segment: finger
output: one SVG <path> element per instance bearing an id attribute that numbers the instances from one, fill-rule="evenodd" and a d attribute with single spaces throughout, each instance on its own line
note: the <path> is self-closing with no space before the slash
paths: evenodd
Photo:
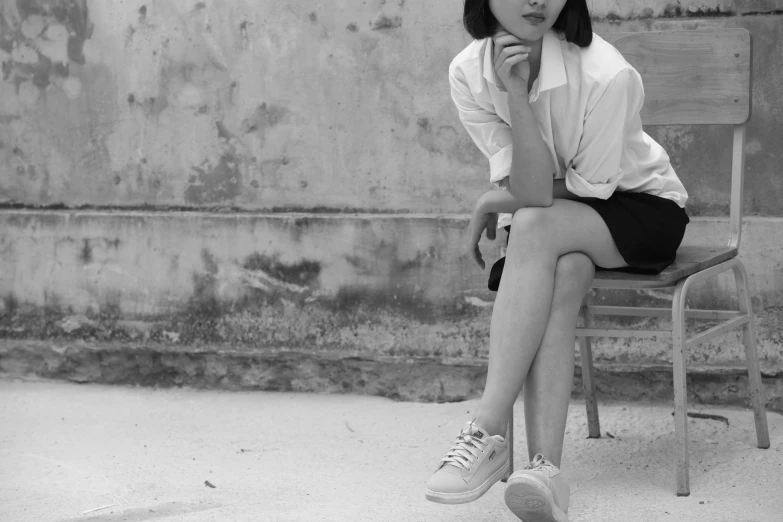
<path id="1" fill-rule="evenodd" d="M 478 247 L 478 245 L 477 244 L 473 252 L 473 257 L 477 265 L 483 270 L 485 267 L 485 263 L 483 259 L 480 251 Z"/>
<path id="2" fill-rule="evenodd" d="M 475 251 L 478 247 L 478 242 L 480 238 L 476 238 L 472 232 L 464 244 L 465 251 L 466 254 L 475 257 Z"/>
<path id="3" fill-rule="evenodd" d="M 519 54 L 529 54 L 532 48 L 522 45 L 505 46 L 500 53 L 501 58 L 507 58 Z"/>
<path id="4" fill-rule="evenodd" d="M 509 33 L 504 31 L 500 31 L 493 35 L 492 38 L 495 47 L 498 47 L 500 44 L 498 42 L 499 39 L 508 35 L 509 35 Z"/>
<path id="5" fill-rule="evenodd" d="M 471 257 L 474 262 L 480 266 L 481 258 L 480 252 L 478 250 L 478 245 L 475 243 L 466 243 L 466 254 Z"/>
<path id="6" fill-rule="evenodd" d="M 505 46 L 517 44 L 523 44 L 523 41 L 515 36 L 510 34 L 506 34 L 506 35 L 494 37 L 493 40 L 496 46 Z"/>
<path id="7" fill-rule="evenodd" d="M 468 235 L 466 241 L 466 249 L 469 253 L 474 249 L 480 239 L 482 229 L 476 230 L 480 225 L 475 224 L 471 223 L 468 231 Z"/>
<path id="8" fill-rule="evenodd" d="M 502 66 L 504 62 L 513 58 L 520 58 L 516 63 L 520 61 L 527 60 L 530 54 L 526 52 L 516 53 L 507 57 L 504 53 L 501 53 L 500 60 L 500 66 Z"/>
<path id="9" fill-rule="evenodd" d="M 533 49 L 527 45 L 523 45 L 521 41 L 508 41 L 504 43 L 496 43 L 492 51 L 492 56 L 496 63 L 500 59 L 502 52 L 508 49 L 507 57 L 518 52 L 524 52 L 528 53 Z"/>
<path id="10" fill-rule="evenodd" d="M 526 48 L 519 48 L 520 46 L 514 46 L 518 48 L 513 49 L 508 47 L 501 51 L 498 58 L 494 63 L 498 64 L 498 68 L 502 67 L 504 62 L 509 59 L 513 57 L 522 55 L 526 60 L 529 56 L 529 51 L 523 50 Z"/>
<path id="11" fill-rule="evenodd" d="M 509 57 L 504 60 L 501 64 L 501 68 L 507 64 L 511 63 L 516 64 L 527 60 L 529 56 L 527 52 L 522 54 L 518 54 Z"/>
<path id="12" fill-rule="evenodd" d="M 527 60 L 527 55 L 519 55 L 519 54 L 504 61 L 499 70 L 498 69 L 498 74 L 504 77 L 511 76 L 511 72 L 515 65 L 524 61 Z"/>
<path id="13" fill-rule="evenodd" d="M 487 237 L 491 240 L 495 240 L 497 236 L 498 214 L 494 213 L 490 214 L 489 219 L 487 226 Z"/>
<path id="14" fill-rule="evenodd" d="M 495 47 L 505 47 L 515 45 L 526 45 L 523 41 L 515 37 L 509 37 L 505 37 L 499 38 L 495 41 Z"/>
<path id="15" fill-rule="evenodd" d="M 504 61 L 500 67 L 499 73 L 503 73 L 505 75 L 510 75 L 511 70 L 513 66 L 517 64 L 527 60 L 528 56 L 527 54 L 523 55 L 517 55 L 510 57 Z"/>
<path id="16" fill-rule="evenodd" d="M 493 56 L 496 60 L 498 58 L 498 54 L 505 46 L 517 44 L 523 44 L 522 40 L 507 32 L 501 32 L 493 36 L 493 40 L 494 44 L 493 49 Z"/>

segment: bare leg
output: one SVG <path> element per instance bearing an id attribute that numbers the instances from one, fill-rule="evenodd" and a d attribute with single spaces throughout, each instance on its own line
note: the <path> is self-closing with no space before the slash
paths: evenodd
<path id="1" fill-rule="evenodd" d="M 574 252 L 560 257 L 557 263 L 554 291 L 548 323 L 539 349 L 533 361 L 524 384 L 525 426 L 530 461 L 539 452 L 560 468 L 565 427 L 573 378 L 575 347 L 575 329 L 580 306 L 584 296 L 589 290 L 595 271 L 594 263 L 585 254 Z"/>
<path id="2" fill-rule="evenodd" d="M 504 435 L 509 413 L 519 393 L 543 338 L 549 319 L 555 283 L 555 269 L 560 256 L 573 252 L 585 252 L 595 264 L 609 268 L 626 266 L 603 219 L 591 207 L 576 201 L 557 199 L 551 207 L 534 207 L 521 209 L 514 214 L 503 275 L 494 306 L 490 334 L 490 352 L 486 386 L 476 416 L 476 423 L 493 435 Z"/>

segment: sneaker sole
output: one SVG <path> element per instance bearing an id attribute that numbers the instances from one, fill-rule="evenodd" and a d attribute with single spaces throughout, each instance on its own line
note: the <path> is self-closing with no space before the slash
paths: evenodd
<path id="1" fill-rule="evenodd" d="M 504 465 L 495 472 L 476 489 L 464 492 L 456 493 L 444 493 L 432 491 L 425 487 L 425 495 L 426 499 L 436 503 L 447 504 L 459 504 L 468 503 L 476 500 L 485 494 L 489 489 L 493 485 L 499 480 L 506 475 L 509 469 L 509 463 L 506 458 Z"/>
<path id="2" fill-rule="evenodd" d="M 524 522 L 569 522 L 566 514 L 555 504 L 550 489 L 532 477 L 522 476 L 509 479 L 505 493 L 505 503 L 512 512 Z"/>

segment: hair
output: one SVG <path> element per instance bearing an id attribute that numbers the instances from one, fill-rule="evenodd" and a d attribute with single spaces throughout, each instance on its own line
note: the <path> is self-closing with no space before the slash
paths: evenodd
<path id="1" fill-rule="evenodd" d="M 593 35 L 591 19 L 586 0 L 567 0 L 552 28 L 562 33 L 567 41 L 582 47 L 586 47 L 590 45 Z M 463 20 L 463 24 L 468 33 L 475 39 L 479 40 L 493 36 L 499 28 L 499 23 L 489 8 L 489 0 L 465 0 Z"/>

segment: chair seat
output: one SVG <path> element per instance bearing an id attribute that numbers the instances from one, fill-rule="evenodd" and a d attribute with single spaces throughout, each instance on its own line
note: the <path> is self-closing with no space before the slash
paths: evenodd
<path id="1" fill-rule="evenodd" d="M 610 270 L 597 271 L 592 286 L 596 288 L 653 288 L 675 286 L 678 281 L 695 273 L 736 257 L 738 251 L 736 247 L 724 246 L 683 246 L 678 249 L 675 261 L 658 275 L 636 274 Z"/>

